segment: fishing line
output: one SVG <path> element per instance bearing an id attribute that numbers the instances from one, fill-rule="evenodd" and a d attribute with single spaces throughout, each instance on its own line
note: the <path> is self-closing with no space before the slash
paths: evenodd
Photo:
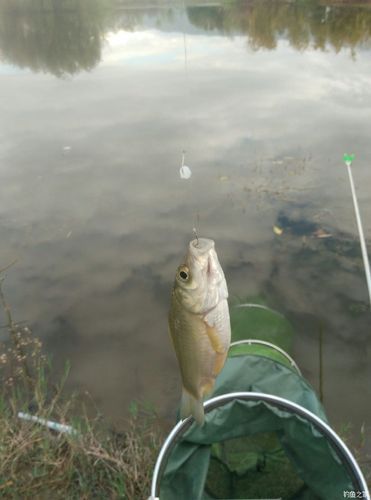
<path id="1" fill-rule="evenodd" d="M 185 129 L 183 133 L 183 146 L 190 143 L 189 123 L 190 123 L 189 109 L 190 103 L 190 88 L 189 75 L 188 54 L 186 30 L 185 24 L 186 10 L 185 0 L 183 0 L 183 24 L 182 22 L 183 36 L 184 62 L 184 96 L 183 105 Z M 198 238 L 200 219 L 199 211 L 194 189 L 194 179 L 192 178 L 192 170 L 185 164 L 186 152 L 187 152 L 185 147 L 183 147 L 182 152 L 180 172 L 180 178 L 188 182 L 188 187 L 185 191 L 187 200 L 186 205 L 190 202 L 195 211 L 193 213 L 193 224 L 192 231 L 198 243 Z"/>

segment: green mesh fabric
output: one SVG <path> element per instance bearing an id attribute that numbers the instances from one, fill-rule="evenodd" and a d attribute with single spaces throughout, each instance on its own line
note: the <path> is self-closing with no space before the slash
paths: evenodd
<path id="1" fill-rule="evenodd" d="M 193 424 L 176 444 L 170 456 L 161 481 L 160 500 L 194 500 L 212 498 L 277 498 L 297 500 L 343 498 L 343 492 L 355 489 L 346 469 L 327 439 L 304 417 L 260 400 L 254 401 L 234 400 L 207 413 L 205 425 L 201 428 Z M 212 397 L 233 392 L 245 391 L 266 393 L 281 397 L 298 404 L 326 421 L 324 410 L 313 389 L 291 366 L 270 356 L 268 351 L 252 354 L 250 345 L 245 348 L 232 351 L 217 381 Z"/>

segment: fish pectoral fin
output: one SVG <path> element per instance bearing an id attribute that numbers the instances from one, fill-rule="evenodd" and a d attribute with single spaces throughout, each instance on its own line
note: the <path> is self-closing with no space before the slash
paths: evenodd
<path id="1" fill-rule="evenodd" d="M 209 378 L 211 379 L 206 379 L 202 385 L 201 388 L 202 397 L 204 397 L 206 396 L 212 391 L 214 387 L 215 379 L 213 378 Z"/>
<path id="2" fill-rule="evenodd" d="M 221 371 L 225 363 L 225 362 L 227 355 L 227 351 L 223 352 L 225 353 L 217 353 L 216 356 L 214 363 L 213 371 L 213 375 L 216 377 Z"/>
<path id="3" fill-rule="evenodd" d="M 198 425 L 203 425 L 204 421 L 204 410 L 203 406 L 202 399 L 198 399 L 190 393 L 183 387 L 182 389 L 182 393 L 180 409 L 180 413 L 181 419 L 185 419 L 189 416 L 193 416 Z"/>
<path id="4" fill-rule="evenodd" d="M 206 329 L 206 333 L 214 350 L 217 354 L 225 354 L 226 350 L 225 347 L 221 341 L 217 330 L 214 326 L 209 326 L 206 321 L 205 323 Z"/>

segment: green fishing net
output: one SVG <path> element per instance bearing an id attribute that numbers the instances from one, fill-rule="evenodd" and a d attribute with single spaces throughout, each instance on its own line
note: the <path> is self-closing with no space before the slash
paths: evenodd
<path id="1" fill-rule="evenodd" d="M 284 407 L 261 400 L 242 400 L 236 399 L 207 412 L 205 425 L 201 428 L 193 424 L 176 444 L 169 458 L 161 483 L 160 500 L 217 498 L 222 499 L 268 499 L 272 498 L 293 499 L 332 499 L 343 498 L 344 491 L 354 490 L 354 486 L 346 465 L 341 460 L 327 437 L 302 415 Z M 241 391 L 272 394 L 298 404 L 310 411 L 326 422 L 324 411 L 311 386 L 292 368 L 275 360 L 257 354 L 244 354 L 240 353 L 229 356 L 212 396 Z"/>
<path id="2" fill-rule="evenodd" d="M 178 438 L 168 458 L 160 483 L 160 500 L 242 499 L 333 500 L 344 498 L 344 492 L 356 489 L 349 466 L 331 440 L 306 415 L 295 408 L 305 408 L 327 424 L 325 412 L 312 387 L 300 374 L 288 356 L 264 343 L 272 340 L 284 348 L 290 347 L 292 339 L 292 330 L 289 324 L 272 311 L 256 308 L 243 309 L 239 308 L 232 313 L 232 325 L 234 340 L 243 339 L 244 323 L 250 326 L 249 337 L 260 338 L 263 343 L 241 344 L 231 347 L 226 363 L 209 398 L 239 392 L 255 393 L 256 397 L 252 399 L 233 398 L 226 403 L 215 407 L 206 414 L 205 425 L 201 428 L 194 423 Z M 276 396 L 299 406 L 294 408 L 277 401 L 268 401 L 256 393 Z"/>

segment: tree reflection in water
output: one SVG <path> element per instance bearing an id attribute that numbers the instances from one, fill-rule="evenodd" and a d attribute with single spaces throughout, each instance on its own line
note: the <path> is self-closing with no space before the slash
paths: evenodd
<path id="1" fill-rule="evenodd" d="M 60 77 L 90 70 L 99 63 L 106 32 L 121 30 L 131 31 L 141 24 L 145 16 L 155 18 L 155 25 L 159 29 L 176 15 L 177 10 L 182 9 L 182 5 L 157 2 L 153 9 L 139 0 L 129 8 L 127 2 L 121 6 L 116 0 L 0 0 L 0 59 L 23 68 L 50 73 Z M 230 1 L 210 6 L 197 6 L 197 0 L 185 9 L 190 24 L 207 32 L 217 32 L 230 35 L 245 33 L 249 47 L 255 50 L 275 48 L 279 39 L 286 38 L 294 49 L 304 50 L 310 47 L 322 50 L 332 47 L 337 52 L 344 48 L 350 48 L 354 56 L 358 46 L 368 45 L 371 37 L 371 8 L 364 6 L 335 5 L 331 2 L 326 5 L 316 0 L 290 2 L 273 0 Z"/>
<path id="2" fill-rule="evenodd" d="M 58 76 L 77 73 L 82 70 L 90 70 L 100 61 L 102 42 L 104 35 L 104 11 L 99 1 L 95 0 L 72 0 L 68 1 L 50 0 L 2 0 L 0 4 L 0 58 L 23 68 L 27 67 L 36 72 L 48 72 Z"/>
<path id="3" fill-rule="evenodd" d="M 209 7 L 201 9 L 192 6 L 187 9 L 189 20 L 195 25 L 207 31 L 212 30 L 217 30 L 227 34 L 241 33 L 246 34 L 249 46 L 253 49 L 274 49 L 279 38 L 287 38 L 291 46 L 300 51 L 310 47 L 323 50 L 331 46 L 338 52 L 344 48 L 351 48 L 354 55 L 357 45 L 369 43 L 371 35 L 371 4 L 362 6 L 338 5 L 330 1 L 326 5 L 318 0 L 296 1 L 292 2 L 282 1 L 263 0 L 243 1 L 236 0 L 231 3 L 217 7 Z"/>

